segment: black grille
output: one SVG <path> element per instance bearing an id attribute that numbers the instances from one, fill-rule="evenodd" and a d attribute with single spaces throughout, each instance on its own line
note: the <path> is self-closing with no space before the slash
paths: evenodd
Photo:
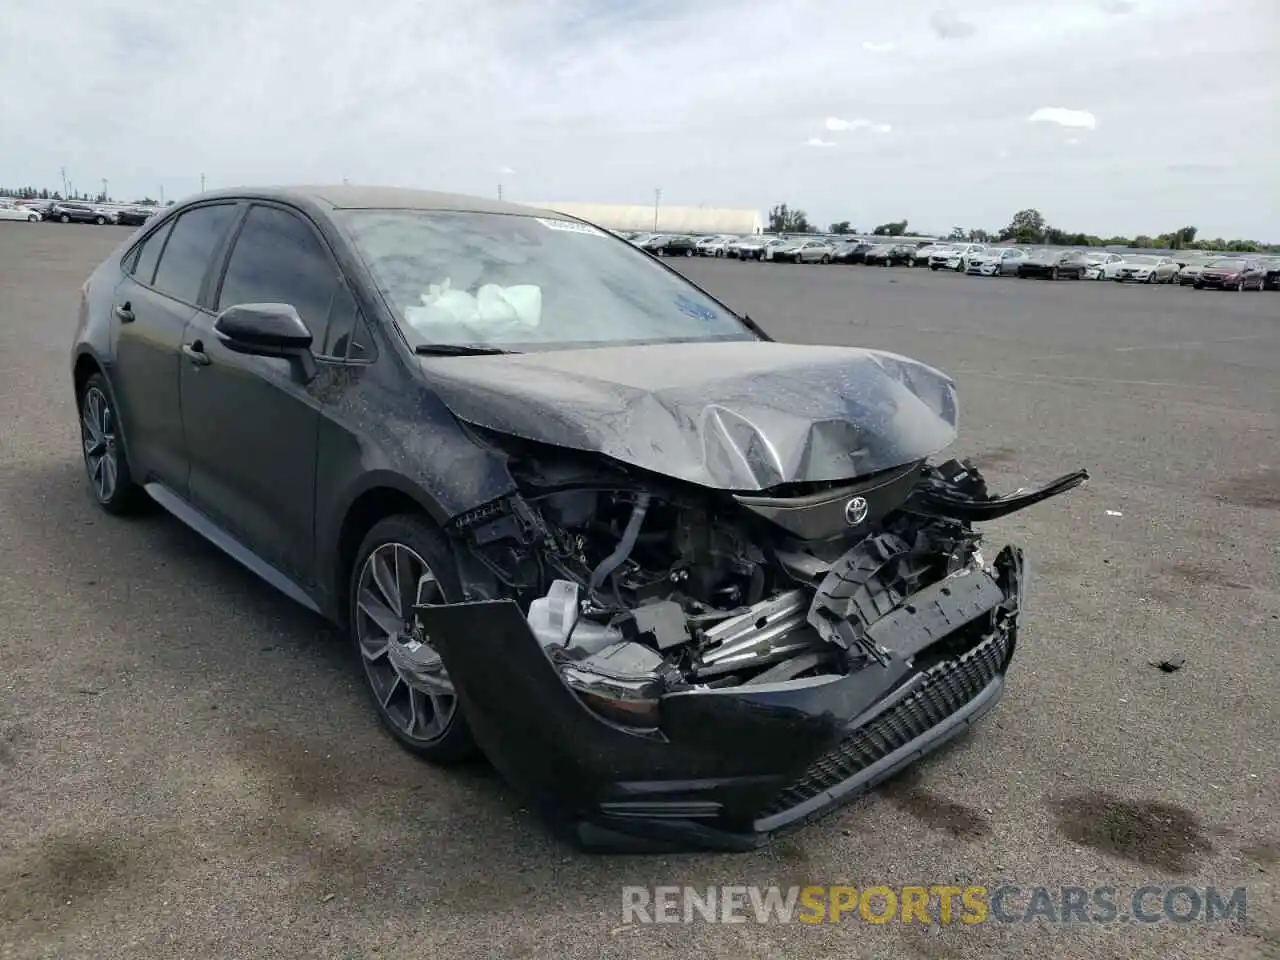
<path id="1" fill-rule="evenodd" d="M 798 780 L 780 793 L 759 816 L 766 817 L 786 811 L 840 784 L 937 725 L 971 701 L 1002 671 L 1008 658 L 1010 638 L 1002 629 L 962 655 L 932 667 L 913 693 L 902 701 L 847 737 L 835 748 L 814 761 Z"/>

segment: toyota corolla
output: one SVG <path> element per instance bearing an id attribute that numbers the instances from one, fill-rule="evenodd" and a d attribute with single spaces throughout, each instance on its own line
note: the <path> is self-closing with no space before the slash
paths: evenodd
<path id="1" fill-rule="evenodd" d="M 1081 470 L 1034 490 L 994 497 L 973 465 L 932 459 L 955 439 L 958 407 L 953 380 L 928 365 L 877 350 L 781 343 L 684 277 L 602 229 L 549 211 L 443 194 L 343 186 L 206 193 L 167 210 L 114 253 L 86 280 L 70 362 L 90 489 L 104 511 L 121 514 L 149 497 L 292 598 L 344 627 L 379 719 L 402 746 L 441 764 L 481 751 L 555 823 L 589 849 L 747 848 L 858 794 L 960 734 L 998 701 L 1015 647 L 1027 579 L 1021 550 L 1011 545 L 985 555 L 977 525 L 1038 503 L 1084 482 Z"/>

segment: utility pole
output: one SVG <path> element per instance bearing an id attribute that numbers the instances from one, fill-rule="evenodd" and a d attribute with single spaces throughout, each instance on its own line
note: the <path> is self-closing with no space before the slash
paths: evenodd
<path id="1" fill-rule="evenodd" d="M 497 189 L 497 197 L 500 202 L 503 198 L 503 185 L 499 182 Z"/>
<path id="2" fill-rule="evenodd" d="M 659 211 L 662 192 L 662 188 L 655 188 L 654 219 L 653 222 L 653 229 L 656 234 L 658 230 Z"/>
<path id="3" fill-rule="evenodd" d="M 64 199 L 69 199 L 70 187 L 65 166 L 60 168 L 60 174 L 63 186 L 63 193 Z"/>
<path id="4" fill-rule="evenodd" d="M 164 191 L 164 187 L 162 183 L 159 190 L 160 198 L 160 206 L 163 207 L 165 206 Z"/>
<path id="5" fill-rule="evenodd" d="M 103 177 L 102 181 L 103 193 L 103 200 L 105 201 L 109 200 L 108 185 L 108 179 Z"/>
<path id="6" fill-rule="evenodd" d="M 204 173 L 200 173 L 200 189 L 202 194 L 205 190 L 205 183 L 206 179 Z"/>

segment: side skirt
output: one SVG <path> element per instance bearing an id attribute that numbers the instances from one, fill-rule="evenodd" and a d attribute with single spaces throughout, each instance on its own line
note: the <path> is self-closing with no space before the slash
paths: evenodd
<path id="1" fill-rule="evenodd" d="M 323 616 L 322 610 L 307 592 L 293 580 L 266 561 L 182 498 L 158 481 L 144 484 L 145 491 L 163 508 L 204 538 L 289 598 L 310 610 Z"/>

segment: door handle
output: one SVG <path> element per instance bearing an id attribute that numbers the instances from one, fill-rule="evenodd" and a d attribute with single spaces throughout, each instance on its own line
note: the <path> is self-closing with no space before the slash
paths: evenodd
<path id="1" fill-rule="evenodd" d="M 130 301 L 125 303 L 118 305 L 114 308 L 114 314 L 120 321 L 126 323 L 133 322 L 136 318 L 132 310 Z"/>
<path id="2" fill-rule="evenodd" d="M 201 341 L 196 341 L 191 344 L 183 344 L 182 351 L 192 364 L 198 366 L 207 365 L 211 363 L 211 359 L 205 352 Z"/>

